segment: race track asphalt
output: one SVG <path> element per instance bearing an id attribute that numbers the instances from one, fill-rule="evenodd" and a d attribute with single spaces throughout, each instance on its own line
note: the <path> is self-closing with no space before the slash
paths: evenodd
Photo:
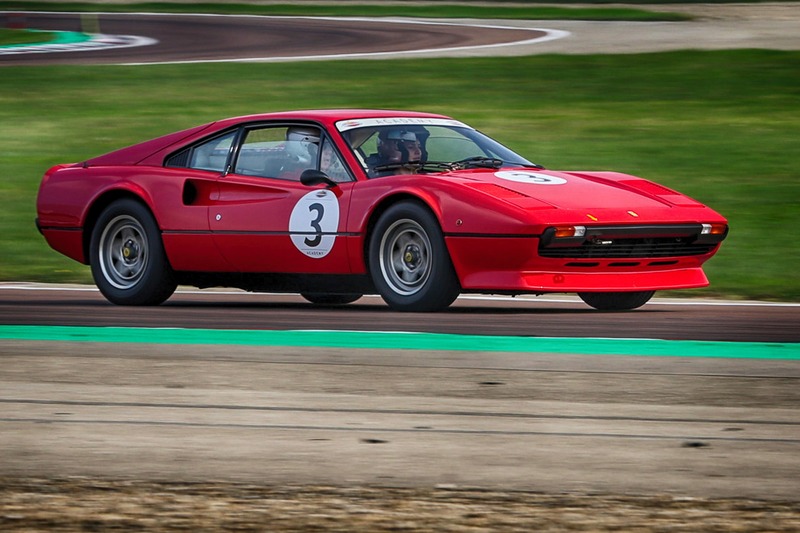
<path id="1" fill-rule="evenodd" d="M 90 64 L 218 61 L 295 60 L 303 58 L 377 56 L 423 50 L 460 50 L 547 38 L 545 31 L 520 28 L 491 26 L 474 23 L 467 26 L 450 24 L 444 21 L 432 22 L 355 18 L 267 17 L 149 14 L 98 14 L 95 23 L 104 35 L 147 37 L 149 45 L 82 51 L 76 45 L 72 51 L 52 53 L 0 54 L 0 64 Z M 86 15 L 32 13 L 25 16 L 27 27 L 39 29 L 82 32 Z"/>

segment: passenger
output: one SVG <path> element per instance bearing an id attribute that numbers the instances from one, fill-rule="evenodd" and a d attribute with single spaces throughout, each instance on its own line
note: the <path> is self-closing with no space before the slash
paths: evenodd
<path id="1" fill-rule="evenodd" d="M 320 170 L 337 183 L 351 180 L 341 161 L 334 149 L 330 141 L 326 140 L 323 143 L 320 156 Z"/>
<path id="2" fill-rule="evenodd" d="M 379 176 L 402 174 L 415 174 L 422 157 L 421 145 L 414 132 L 398 129 L 390 129 L 379 132 L 377 147 L 378 153 L 374 155 L 368 163 L 372 175 Z M 386 165 L 392 165 L 390 168 L 375 170 L 377 168 Z"/>

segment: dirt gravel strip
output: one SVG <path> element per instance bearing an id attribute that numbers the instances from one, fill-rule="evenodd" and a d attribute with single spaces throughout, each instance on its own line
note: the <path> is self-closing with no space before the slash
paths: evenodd
<path id="1" fill-rule="evenodd" d="M 653 4 L 628 6 L 653 11 L 674 12 L 690 15 L 695 19 L 684 22 L 626 22 L 604 21 L 536 21 L 514 20 L 494 21 L 509 27 L 543 28 L 569 33 L 567 37 L 544 42 L 477 51 L 471 51 L 468 55 L 507 56 L 550 54 L 613 54 L 646 53 L 692 49 L 697 50 L 754 49 L 800 50 L 800 2 L 766 2 L 734 4 Z M 464 56 L 468 54 L 455 52 L 445 55 Z M 576 3 L 568 7 L 580 7 Z M 449 22 L 470 22 L 454 20 Z"/>
<path id="2" fill-rule="evenodd" d="M 522 532 L 577 531 L 606 532 L 618 531 L 711 532 L 800 532 L 800 504 L 796 502 L 765 502 L 730 499 L 707 500 L 666 496 L 614 496 L 583 494 L 550 494 L 457 489 L 445 487 L 426 489 L 383 488 L 295 487 L 264 487 L 244 484 L 204 483 L 186 484 L 71 478 L 67 479 L 0 480 L 0 529 L 4 531 L 314 531 L 337 532 L 497 531 Z"/>

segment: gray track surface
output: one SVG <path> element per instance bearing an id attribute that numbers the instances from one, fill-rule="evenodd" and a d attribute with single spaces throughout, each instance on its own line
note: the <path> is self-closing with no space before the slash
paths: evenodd
<path id="1" fill-rule="evenodd" d="M 797 362 L 748 359 L 616 357 L 560 354 L 217 346 L 1 341 L 0 346 L 0 475 L 15 477 L 90 477 L 188 482 L 214 480 L 272 485 L 290 484 L 347 486 L 446 487 L 581 493 L 676 494 L 697 497 L 739 497 L 776 500 L 796 498 L 800 476 L 800 366 Z M 146 309 L 114 307 L 103 302 L 98 293 L 6 289 L 0 291 L 0 316 L 4 324 L 158 325 L 164 327 L 222 327 L 300 329 L 379 329 L 537 335 L 641 336 L 660 321 L 664 331 L 702 331 L 709 322 L 720 332 L 714 338 L 739 338 L 747 322 L 762 325 L 748 328 L 750 338 L 772 321 L 774 338 L 795 339 L 799 307 L 708 307 L 653 304 L 633 313 L 595 313 L 576 302 L 551 303 L 460 301 L 451 312 L 421 315 L 393 313 L 376 300 L 337 308 L 315 308 L 292 296 L 204 293 L 178 294 L 168 305 Z"/>
<path id="2" fill-rule="evenodd" d="M 567 355 L 323 349 L 100 344 L 3 341 L 0 374 L 0 475 L 38 478 L 79 476 L 188 482 L 212 480 L 277 485 L 388 486 L 417 487 L 447 486 L 545 492 L 672 494 L 703 498 L 725 497 L 796 500 L 800 472 L 800 423 L 798 419 L 800 372 L 796 363 L 748 360 L 740 361 Z"/>
<path id="3" fill-rule="evenodd" d="M 236 60 L 281 58 L 294 59 L 311 55 L 326 56 L 387 53 L 394 54 L 411 50 L 458 48 L 492 45 L 528 40 L 543 36 L 545 32 L 511 28 L 497 28 L 473 26 L 467 28 L 438 21 L 425 24 L 377 19 L 336 19 L 314 18 L 138 14 L 99 14 L 97 20 L 102 33 L 112 35 L 134 35 L 156 39 L 158 43 L 148 46 L 92 51 L 79 51 L 42 54 L 0 55 L 0 64 L 90 64 Z M 77 14 L 31 14 L 26 15 L 27 27 L 51 30 L 81 31 L 81 16 Z"/>
<path id="4" fill-rule="evenodd" d="M 75 291 L 6 289 L 16 284 L 1 284 L 0 289 L 0 323 L 83 326 L 170 327 L 241 329 L 315 329 L 379 331 L 405 331 L 439 333 L 552 337 L 593 337 L 766 342 L 800 342 L 800 306 L 763 304 L 739 305 L 734 302 L 710 301 L 704 306 L 691 301 L 657 299 L 635 312 L 596 312 L 575 297 L 540 298 L 530 297 L 485 299 L 481 297 L 462 297 L 449 309 L 438 314 L 392 312 L 377 296 L 367 296 L 353 304 L 340 307 L 313 306 L 298 296 L 283 296 L 237 292 L 227 293 L 185 290 L 180 292 L 159 307 L 120 307 L 108 303 L 96 289 Z"/>

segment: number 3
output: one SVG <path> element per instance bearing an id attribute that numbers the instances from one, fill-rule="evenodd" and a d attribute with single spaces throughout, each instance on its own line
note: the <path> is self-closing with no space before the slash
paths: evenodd
<path id="1" fill-rule="evenodd" d="M 305 237 L 304 241 L 307 246 L 316 247 L 321 243 L 322 237 L 322 228 L 320 222 L 324 216 L 324 208 L 322 204 L 318 203 L 314 203 L 309 206 L 309 212 L 313 212 L 316 211 L 316 218 L 310 222 L 310 225 L 315 232 L 315 236 L 312 238 Z"/>

